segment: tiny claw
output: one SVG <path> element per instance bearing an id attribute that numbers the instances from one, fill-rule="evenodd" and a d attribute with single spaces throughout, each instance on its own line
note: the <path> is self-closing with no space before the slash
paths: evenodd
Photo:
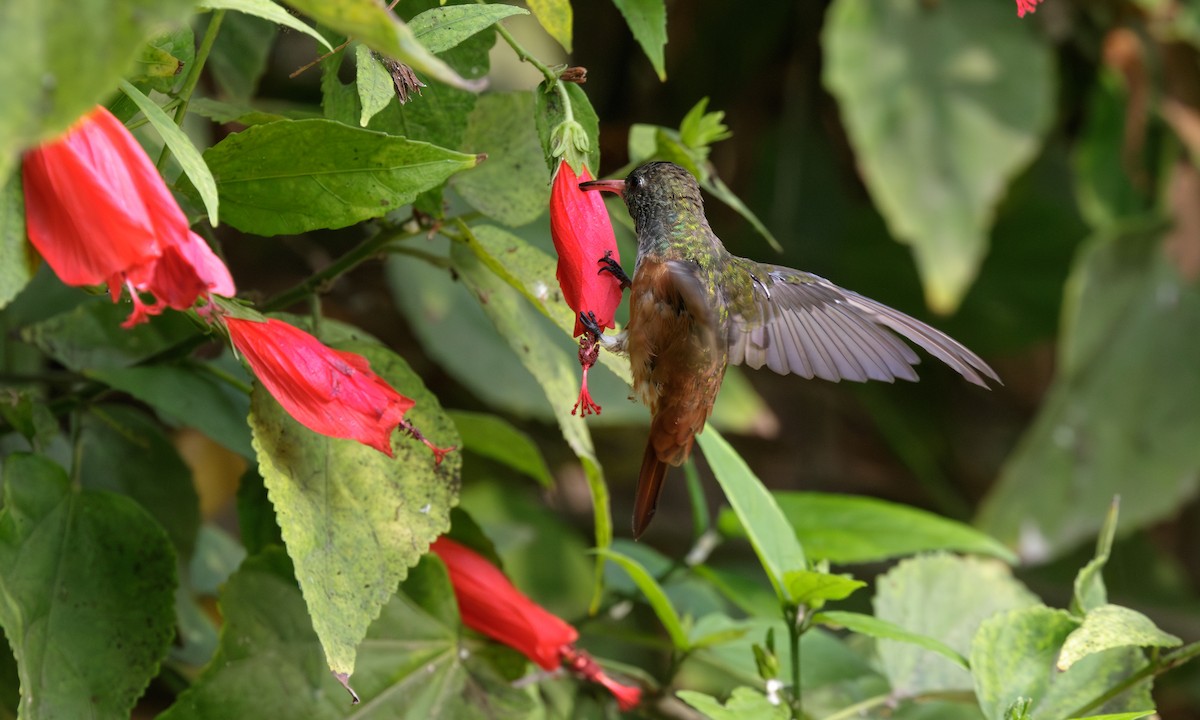
<path id="1" fill-rule="evenodd" d="M 579 318 L 580 322 L 589 333 L 597 338 L 601 336 L 603 332 L 598 319 L 593 311 L 579 312 Z"/>
<path id="2" fill-rule="evenodd" d="M 607 272 L 617 279 L 623 291 L 631 286 L 631 281 L 628 275 L 617 261 L 613 259 L 611 250 L 607 250 L 602 258 L 598 259 L 596 262 L 602 266 L 596 273 L 600 274 Z"/>

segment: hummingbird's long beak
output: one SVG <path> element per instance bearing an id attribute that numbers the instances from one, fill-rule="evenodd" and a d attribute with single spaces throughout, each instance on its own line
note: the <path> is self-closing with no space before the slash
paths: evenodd
<path id="1" fill-rule="evenodd" d="M 625 190 L 625 181 L 620 179 L 613 179 L 611 180 L 594 180 L 581 183 L 577 186 L 582 190 L 589 191 L 605 191 L 614 193 L 622 197 Z"/>

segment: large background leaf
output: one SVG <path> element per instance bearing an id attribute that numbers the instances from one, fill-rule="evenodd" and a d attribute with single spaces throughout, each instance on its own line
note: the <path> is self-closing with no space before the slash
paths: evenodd
<path id="1" fill-rule="evenodd" d="M 930 307 L 945 314 L 956 309 L 973 281 L 987 250 L 988 231 L 1009 179 L 1032 159 L 1052 119 L 1055 79 L 1050 50 L 1027 25 L 1011 22 L 1011 6 L 980 0 L 927 5 L 917 0 L 877 3 L 866 0 L 838 0 L 832 4 L 825 30 L 825 82 L 837 98 L 867 186 L 897 239 L 912 245 Z"/>
<path id="2" fill-rule="evenodd" d="M 982 507 L 979 523 L 986 531 L 1016 546 L 1032 559 L 1054 558 L 1097 532 L 1115 495 L 1122 498 L 1120 522 L 1124 528 L 1165 516 L 1200 488 L 1200 447 L 1193 441 L 1200 431 L 1200 417 L 1193 410 L 1200 399 L 1200 378 L 1192 371 L 1190 359 L 1200 354 L 1200 336 L 1180 329 L 1200 326 L 1200 289 L 1180 276 L 1178 267 L 1161 253 L 1159 232 L 1152 230 L 1095 238 L 1073 271 L 1058 373 L 1038 416 L 1004 467 L 1000 480 Z"/>

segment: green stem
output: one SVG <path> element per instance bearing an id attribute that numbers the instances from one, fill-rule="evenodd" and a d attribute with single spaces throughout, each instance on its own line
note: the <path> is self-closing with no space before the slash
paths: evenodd
<path id="1" fill-rule="evenodd" d="M 1200 656 L 1200 640 L 1179 648 L 1158 658 L 1153 662 L 1114 686 L 1104 693 L 1066 716 L 1069 717 L 1082 717 L 1088 712 L 1100 706 L 1148 678 L 1157 676 L 1184 664 Z"/>
<path id="2" fill-rule="evenodd" d="M 213 14 L 180 90 L 176 97 L 179 103 L 175 113 L 175 121 L 177 125 L 181 125 L 186 115 L 191 96 L 199 80 L 201 73 L 214 44 L 225 15 L 226 10 L 215 10 Z M 170 156 L 170 148 L 165 146 L 155 166 L 161 171 Z"/>
<path id="3" fill-rule="evenodd" d="M 494 26 L 500 35 L 513 50 L 521 61 L 527 62 L 540 71 L 548 82 L 555 82 L 558 78 L 556 73 L 546 65 L 538 60 L 525 49 L 504 26 L 498 23 Z M 486 0 L 476 0 L 480 4 L 486 4 Z"/>
<path id="4" fill-rule="evenodd" d="M 388 248 L 391 243 L 408 239 L 427 232 L 427 228 L 418 228 L 410 230 L 400 227 L 388 226 L 383 229 L 302 282 L 268 300 L 261 305 L 261 312 L 267 312 L 281 310 L 303 299 L 364 262 L 382 253 L 400 251 L 396 248 Z M 448 225 L 454 222 L 468 222 L 478 217 L 480 213 L 472 211 L 443 221 L 443 225 Z M 416 254 L 415 250 L 407 254 Z"/>
<path id="5" fill-rule="evenodd" d="M 823 720 L 846 720 L 859 717 L 866 711 L 885 704 L 890 701 L 892 697 L 890 693 L 885 693 L 864 700 L 860 702 L 842 709 L 822 719 Z"/>
<path id="6" fill-rule="evenodd" d="M 784 609 L 784 615 L 789 635 L 789 651 L 791 663 L 791 696 L 794 700 L 791 704 L 793 717 L 797 717 L 800 706 L 800 639 L 803 631 L 800 607 L 790 606 Z"/>

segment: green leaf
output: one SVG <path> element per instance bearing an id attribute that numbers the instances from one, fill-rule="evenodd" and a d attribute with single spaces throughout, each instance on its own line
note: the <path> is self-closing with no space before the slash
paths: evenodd
<path id="1" fill-rule="evenodd" d="M 965 670 L 969 668 L 966 658 L 959 652 L 933 637 L 908 631 L 892 622 L 869 615 L 845 611 L 821 611 L 814 616 L 814 622 L 835 627 L 842 627 L 854 632 L 876 638 L 897 641 L 929 650 L 951 661 Z"/>
<path id="2" fill-rule="evenodd" d="M 836 98 L 867 187 L 896 239 L 912 245 L 930 308 L 945 314 L 956 309 L 975 277 L 987 251 L 989 225 L 1009 181 L 1033 159 L 1054 118 L 1055 73 L 1052 49 L 1029 24 L 1012 22 L 1011 7 L 995 2 L 945 3 L 932 7 L 917 0 L 877 3 L 866 0 L 838 0 L 830 7 L 824 31 L 825 83 Z"/>
<path id="3" fill-rule="evenodd" d="M 547 166 L 554 173 L 562 160 L 552 155 L 551 133 L 567 118 L 567 109 L 564 103 L 569 101 L 573 118 L 583 129 L 588 141 L 588 149 L 584 159 L 589 170 L 595 175 L 600 165 L 599 120 L 585 92 L 575 83 L 550 83 L 543 81 L 534 92 L 536 106 L 535 117 L 538 132 Z M 562 92 L 555 88 L 559 86 L 563 87 L 568 99 L 563 98 Z M 571 163 L 577 174 L 581 174 L 582 169 Z"/>
<path id="4" fill-rule="evenodd" d="M 171 91 L 183 70 L 193 64 L 195 52 L 193 32 L 190 27 L 185 26 L 153 39 L 143 45 L 135 64 L 135 69 L 128 77 L 129 81 L 136 83 L 145 83 L 145 87 L 165 94 Z"/>
<path id="5" fill-rule="evenodd" d="M 370 623 L 432 541 L 449 528 L 449 509 L 456 504 L 461 457 L 453 452 L 438 466 L 426 446 L 411 438 L 393 437 L 394 459 L 355 441 L 321 436 L 296 423 L 261 386 L 256 386 L 251 398 L 250 422 L 260 467 L 316 631 L 331 669 L 345 680 L 354 670 L 355 650 Z M 361 354 L 370 362 L 372 370 L 417 405 L 405 416 L 433 442 L 444 447 L 460 443 L 453 424 L 403 359 L 382 347 L 361 343 L 339 343 L 337 349 Z"/>
<path id="6" fill-rule="evenodd" d="M 195 327 L 183 313 L 169 313 L 151 318 L 149 322 L 126 330 L 119 325 L 132 312 L 129 302 L 114 304 L 105 297 L 91 297 L 73 309 L 21 329 L 21 339 L 34 345 L 69 369 L 80 372 L 101 368 L 131 366 L 195 335 Z"/>
<path id="7" fill-rule="evenodd" d="M 1113 648 L 1130 646 L 1143 647 L 1176 647 L 1182 644 L 1181 639 L 1159 629 L 1150 618 L 1132 609 L 1110 604 L 1106 604 L 1089 611 L 1083 619 L 1082 624 L 1067 637 L 1057 664 L 1059 670 L 1068 670 L 1083 657 Z"/>
<path id="8" fill-rule="evenodd" d="M 792 529 L 772 496 L 731 446 L 711 427 L 696 437 L 710 466 L 728 501 L 748 532 L 749 539 L 780 600 L 794 605 L 800 601 L 791 595 L 785 580 L 789 572 L 807 569 L 805 554 Z"/>
<path id="9" fill-rule="evenodd" d="M 280 6 L 270 0 L 202 0 L 200 7 L 215 10 L 230 10 L 264 19 L 307 35 L 332 52 L 333 48 L 321 34 L 289 13 Z"/>
<path id="10" fill-rule="evenodd" d="M 971 645 L 970 658 L 976 693 L 987 720 L 1003 720 L 1009 707 L 1019 698 L 1028 698 L 1035 707 L 1043 698 L 1055 673 L 1055 661 L 1063 642 L 1079 624 L 1067 612 L 1040 605 L 1033 605 L 994 615 L 979 626 Z"/>
<path id="11" fill-rule="evenodd" d="M 777 598 L 766 585 L 746 577 L 742 573 L 705 565 L 696 565 L 691 568 L 691 572 L 701 578 L 747 615 L 763 618 L 778 618 L 780 609 Z"/>
<path id="12" fill-rule="evenodd" d="M 981 508 L 977 524 L 986 532 L 1018 548 L 1023 556 L 1046 562 L 1096 534 L 1114 496 L 1122 497 L 1120 528 L 1140 527 L 1176 512 L 1181 502 L 1194 496 L 1200 484 L 1200 416 L 1193 411 L 1200 399 L 1200 379 L 1189 359 L 1200 355 L 1200 335 L 1179 330 L 1200 325 L 1200 286 L 1183 278 L 1161 249 L 1162 227 L 1156 226 L 1114 235 L 1097 235 L 1081 253 L 1068 285 L 1057 373 L 1036 417 L 1010 456 Z"/>
<path id="13" fill-rule="evenodd" d="M 490 93 L 479 98 L 470 117 L 462 145 L 487 155 L 489 160 L 472 170 L 455 176 L 452 185 L 471 206 L 500 223 L 513 227 L 528 224 L 546 212 L 550 196 L 549 178 L 540 161 L 542 154 L 533 113 L 535 101 L 529 91 L 509 93 Z"/>
<path id="14" fill-rule="evenodd" d="M 22 62 L 4 64 L 0 71 L 0 88 L 4 88 L 4 101 L 0 111 L 0 182 L 8 177 L 21 150 L 62 133 L 76 120 L 109 95 L 121 77 L 132 68 L 144 41 L 183 21 L 193 9 L 192 0 L 8 0 L 0 6 L 0 46 Z"/>
<path id="15" fill-rule="evenodd" d="M 477 254 L 455 242 L 451 249 L 451 261 L 460 278 L 477 298 L 487 299 L 480 304 L 485 313 L 518 356 L 524 366 L 538 381 L 541 389 L 550 403 L 563 436 L 583 466 L 591 495 L 597 550 L 604 551 L 611 545 L 613 531 L 607 488 L 584 417 L 572 414 L 570 404 L 575 402 L 580 386 L 577 377 L 577 359 L 563 349 L 560 338 L 549 335 L 545 326 L 532 321 L 537 315 L 520 294 L 487 268 Z M 597 562 L 595 573 L 596 583 L 592 606 L 593 612 L 597 608 L 602 588 L 603 556 Z"/>
<path id="16" fill-rule="evenodd" d="M 274 23 L 256 16 L 238 13 L 227 13 L 223 18 L 217 37 L 213 44 L 206 66 L 222 96 L 232 101 L 246 101 L 254 96 L 262 77 L 266 71 L 272 48 L 280 31 Z M 188 106 L 188 112 L 197 112 L 196 101 L 202 99 L 194 96 Z"/>
<path id="17" fill-rule="evenodd" d="M 13 453 L 4 460 L 4 504 L 0 520 L 0 620 L 17 660 L 21 685 L 20 718 L 127 718 L 168 651 L 174 628 L 173 591 L 176 581 L 176 560 L 168 539 L 156 522 L 131 500 L 111 493 L 72 490 L 65 471 L 43 457 Z"/>
<path id="18" fill-rule="evenodd" d="M 1159 162 L 1158 153 L 1145 143 L 1132 143 L 1127 140 L 1132 129 L 1127 129 L 1126 122 L 1130 99 L 1122 75 L 1113 67 L 1101 66 L 1091 87 L 1081 132 L 1073 145 L 1074 188 L 1080 210 L 1089 224 L 1098 229 L 1109 227 L 1126 218 L 1138 216 L 1152 209 L 1156 201 L 1154 183 L 1136 181 L 1142 171 L 1156 172 L 1152 167 Z M 1154 120 L 1148 129 L 1136 132 L 1152 132 Z"/>
<path id="19" fill-rule="evenodd" d="M 243 102 L 227 102 L 201 97 L 194 97 L 189 104 L 189 111 L 210 119 L 220 124 L 235 123 L 249 126 L 276 122 L 284 120 L 319 119 L 323 116 L 315 109 L 309 109 L 301 105 L 291 105 L 284 103 L 271 103 L 251 105 Z"/>
<path id="20" fill-rule="evenodd" d="M 1109 559 L 1117 527 L 1119 503 L 1119 498 L 1114 498 L 1099 534 L 1095 556 L 1076 574 L 1071 606 L 1071 612 L 1079 618 L 1108 602 L 1107 591 L 1103 577 L 1103 570 Z"/>
<path id="21" fill-rule="evenodd" d="M 638 42 L 653 66 L 660 81 L 665 82 L 667 78 L 665 66 L 664 47 L 667 41 L 666 10 L 663 0 L 613 0 L 614 4 L 622 14 L 634 37 Z"/>
<path id="22" fill-rule="evenodd" d="M 918 509 L 869 497 L 807 492 L 785 492 L 774 493 L 777 502 L 809 556 L 838 563 L 854 563 L 871 562 L 933 550 L 948 550 L 992 556 L 1013 564 L 1017 559 L 1013 553 L 994 539 L 964 524 Z M 718 527 L 723 534 L 743 536 L 745 532 L 733 513 L 727 510 L 718 517 Z"/>
<path id="23" fill-rule="evenodd" d="M 961 655 L 967 655 L 976 631 L 982 622 L 996 613 L 1037 604 L 1037 598 L 1012 576 L 1008 567 L 997 561 L 937 554 L 902 561 L 878 580 L 874 604 L 876 617 L 915 633 L 931 637 L 945 644 Z M 967 671 L 948 662 L 945 658 L 908 644 L 883 640 L 877 645 L 883 669 L 895 691 L 906 694 L 946 690 L 970 690 L 974 681 Z"/>
<path id="24" fill-rule="evenodd" d="M 361 107 L 359 126 L 366 127 L 372 118 L 389 105 L 396 96 L 395 86 L 390 73 L 384 67 L 369 47 L 360 43 L 355 47 L 356 65 L 356 87 Z"/>
<path id="25" fill-rule="evenodd" d="M 628 556 L 611 549 L 599 549 L 598 554 L 614 562 L 627 572 L 649 603 L 671 639 L 674 649 L 679 652 L 687 652 L 690 647 L 689 639 L 678 614 L 660 585 L 641 563 Z"/>
<path id="26" fill-rule="evenodd" d="M 464 149 L 462 141 L 468 123 L 468 119 L 477 99 L 475 94 L 438 83 L 431 83 L 421 89 L 419 99 L 405 104 L 393 103 L 371 120 L 370 129 L 455 149 Z M 344 54 L 338 53 L 321 62 L 323 102 L 326 117 L 348 124 L 357 124 L 360 114 L 356 90 L 337 80 Z M 441 59 L 466 78 L 483 78 L 490 69 L 489 52 L 495 41 L 495 33 L 485 31 L 440 54 Z M 405 13 L 416 13 L 438 4 L 436 0 L 408 0 L 398 8 Z"/>
<path id="27" fill-rule="evenodd" d="M 212 175 L 202 156 L 187 136 L 158 105 L 127 81 L 121 80 L 119 85 L 123 93 L 135 103 L 158 133 L 177 160 L 203 202 L 211 224 L 218 226 L 218 198 L 216 185 Z"/>
<path id="28" fill-rule="evenodd" d="M 1156 710 L 1149 710 L 1137 711 L 1131 712 L 1089 716 L 1071 719 L 1074 720 L 1138 720 L 1155 714 Z"/>
<path id="29" fill-rule="evenodd" d="M 809 570 L 793 570 L 785 573 L 783 580 L 789 597 L 797 603 L 819 607 L 827 600 L 839 600 L 844 599 L 860 588 L 865 587 L 866 583 L 845 574 L 834 574 Z"/>
<path id="30" fill-rule="evenodd" d="M 328 120 L 313 119 L 257 125 L 230 136 L 207 150 L 203 155 L 215 177 L 226 221 L 244 231 L 262 235 L 293 234 L 320 228 L 338 228 L 383 215 L 412 201 L 419 193 L 443 183 L 453 173 L 475 166 L 479 158 L 424 143 L 351 127 Z"/>
<path id="31" fill-rule="evenodd" d="M 124 392 L 154 408 L 164 420 L 175 426 L 196 428 L 230 450 L 247 458 L 253 458 L 249 429 L 244 423 L 249 407 L 249 399 L 245 391 L 234 387 L 225 379 L 230 368 L 201 363 L 186 363 L 178 365 L 159 364 L 125 368 L 105 368 L 87 371 L 88 376 Z M 237 365 L 237 380 L 250 383 L 245 374 Z"/>
<path id="32" fill-rule="evenodd" d="M 0 174 L 0 309 L 6 307 L 24 288 L 32 278 L 37 261 L 33 249 L 26 239 L 23 187 L 20 173 L 13 173 L 5 181 Z M 4 159 L 0 157 L 0 165 Z"/>
<path id="33" fill-rule="evenodd" d="M 530 14 L 525 9 L 504 4 L 482 4 L 480 5 L 452 5 L 435 8 L 422 12 L 411 19 L 408 24 L 415 36 L 430 52 L 439 53 L 451 49 L 470 37 L 484 30 L 507 17 L 519 14 Z"/>
<path id="34" fill-rule="evenodd" d="M 573 14 L 570 0 L 529 0 L 528 4 L 531 11 L 545 31 L 562 46 L 567 53 L 572 53 L 572 32 Z"/>
<path id="35" fill-rule="evenodd" d="M 464 78 L 456 72 L 444 61 L 422 46 L 414 36 L 412 29 L 375 0 L 288 0 L 289 5 L 321 23 L 343 34 L 361 41 L 372 49 L 410 66 L 415 70 L 441 82 L 460 89 L 475 92 L 482 90 L 485 83 Z"/>
<path id="36" fill-rule="evenodd" d="M 360 649 L 360 668 L 354 683 L 364 702 L 356 707 L 323 666 L 321 646 L 311 624 L 286 554 L 274 547 L 247 559 L 223 587 L 220 604 L 225 621 L 217 654 L 200 677 L 161 718 L 165 720 L 204 720 L 261 716 L 264 706 L 280 717 L 328 720 L 362 716 L 364 710 L 400 720 L 481 716 L 486 702 L 495 717 L 532 717 L 538 704 L 529 694 L 494 682 L 475 650 L 459 647 L 460 626 L 446 570 L 432 555 L 415 567 L 369 629 Z"/>
<path id="37" fill-rule="evenodd" d="M 35 452 L 43 452 L 59 436 L 60 431 L 58 420 L 43 401 L 34 395 L 34 391 L 19 390 L 7 387 L 0 395 L 0 415 L 14 430 L 23 436 Z"/>
<path id="38" fill-rule="evenodd" d="M 530 437 L 499 416 L 482 413 L 463 411 L 452 411 L 448 414 L 455 424 L 462 439 L 464 449 L 499 462 L 536 480 L 545 488 L 553 487 L 554 481 L 539 448 Z"/>
<path id="39" fill-rule="evenodd" d="M 1143 650 L 1126 646 L 1089 655 L 1079 660 L 1068 671 L 1055 673 L 1045 696 L 1034 709 L 1033 720 L 1056 720 L 1074 715 L 1082 707 L 1089 706 L 1119 684 L 1139 673 L 1144 673 L 1149 664 Z M 1151 694 L 1154 676 L 1147 674 L 1128 689 L 1091 710 L 1101 714 L 1129 712 L 1155 706 Z"/>
<path id="40" fill-rule="evenodd" d="M 80 452 L 79 481 L 84 488 L 119 493 L 138 503 L 164 528 L 180 559 L 187 562 L 192 556 L 200 523 L 199 500 L 192 479 L 192 473 L 161 428 L 143 413 L 133 408 L 106 404 L 92 406 L 79 423 L 78 447 Z"/>
<path id="41" fill-rule="evenodd" d="M 739 687 L 734 689 L 727 703 L 723 705 L 714 697 L 696 691 L 680 690 L 676 692 L 677 697 L 693 707 L 705 716 L 714 720 L 742 720 L 746 718 L 754 718 L 762 720 L 786 720 L 791 717 L 786 704 L 778 700 L 774 703 L 758 691 L 748 687 Z"/>

